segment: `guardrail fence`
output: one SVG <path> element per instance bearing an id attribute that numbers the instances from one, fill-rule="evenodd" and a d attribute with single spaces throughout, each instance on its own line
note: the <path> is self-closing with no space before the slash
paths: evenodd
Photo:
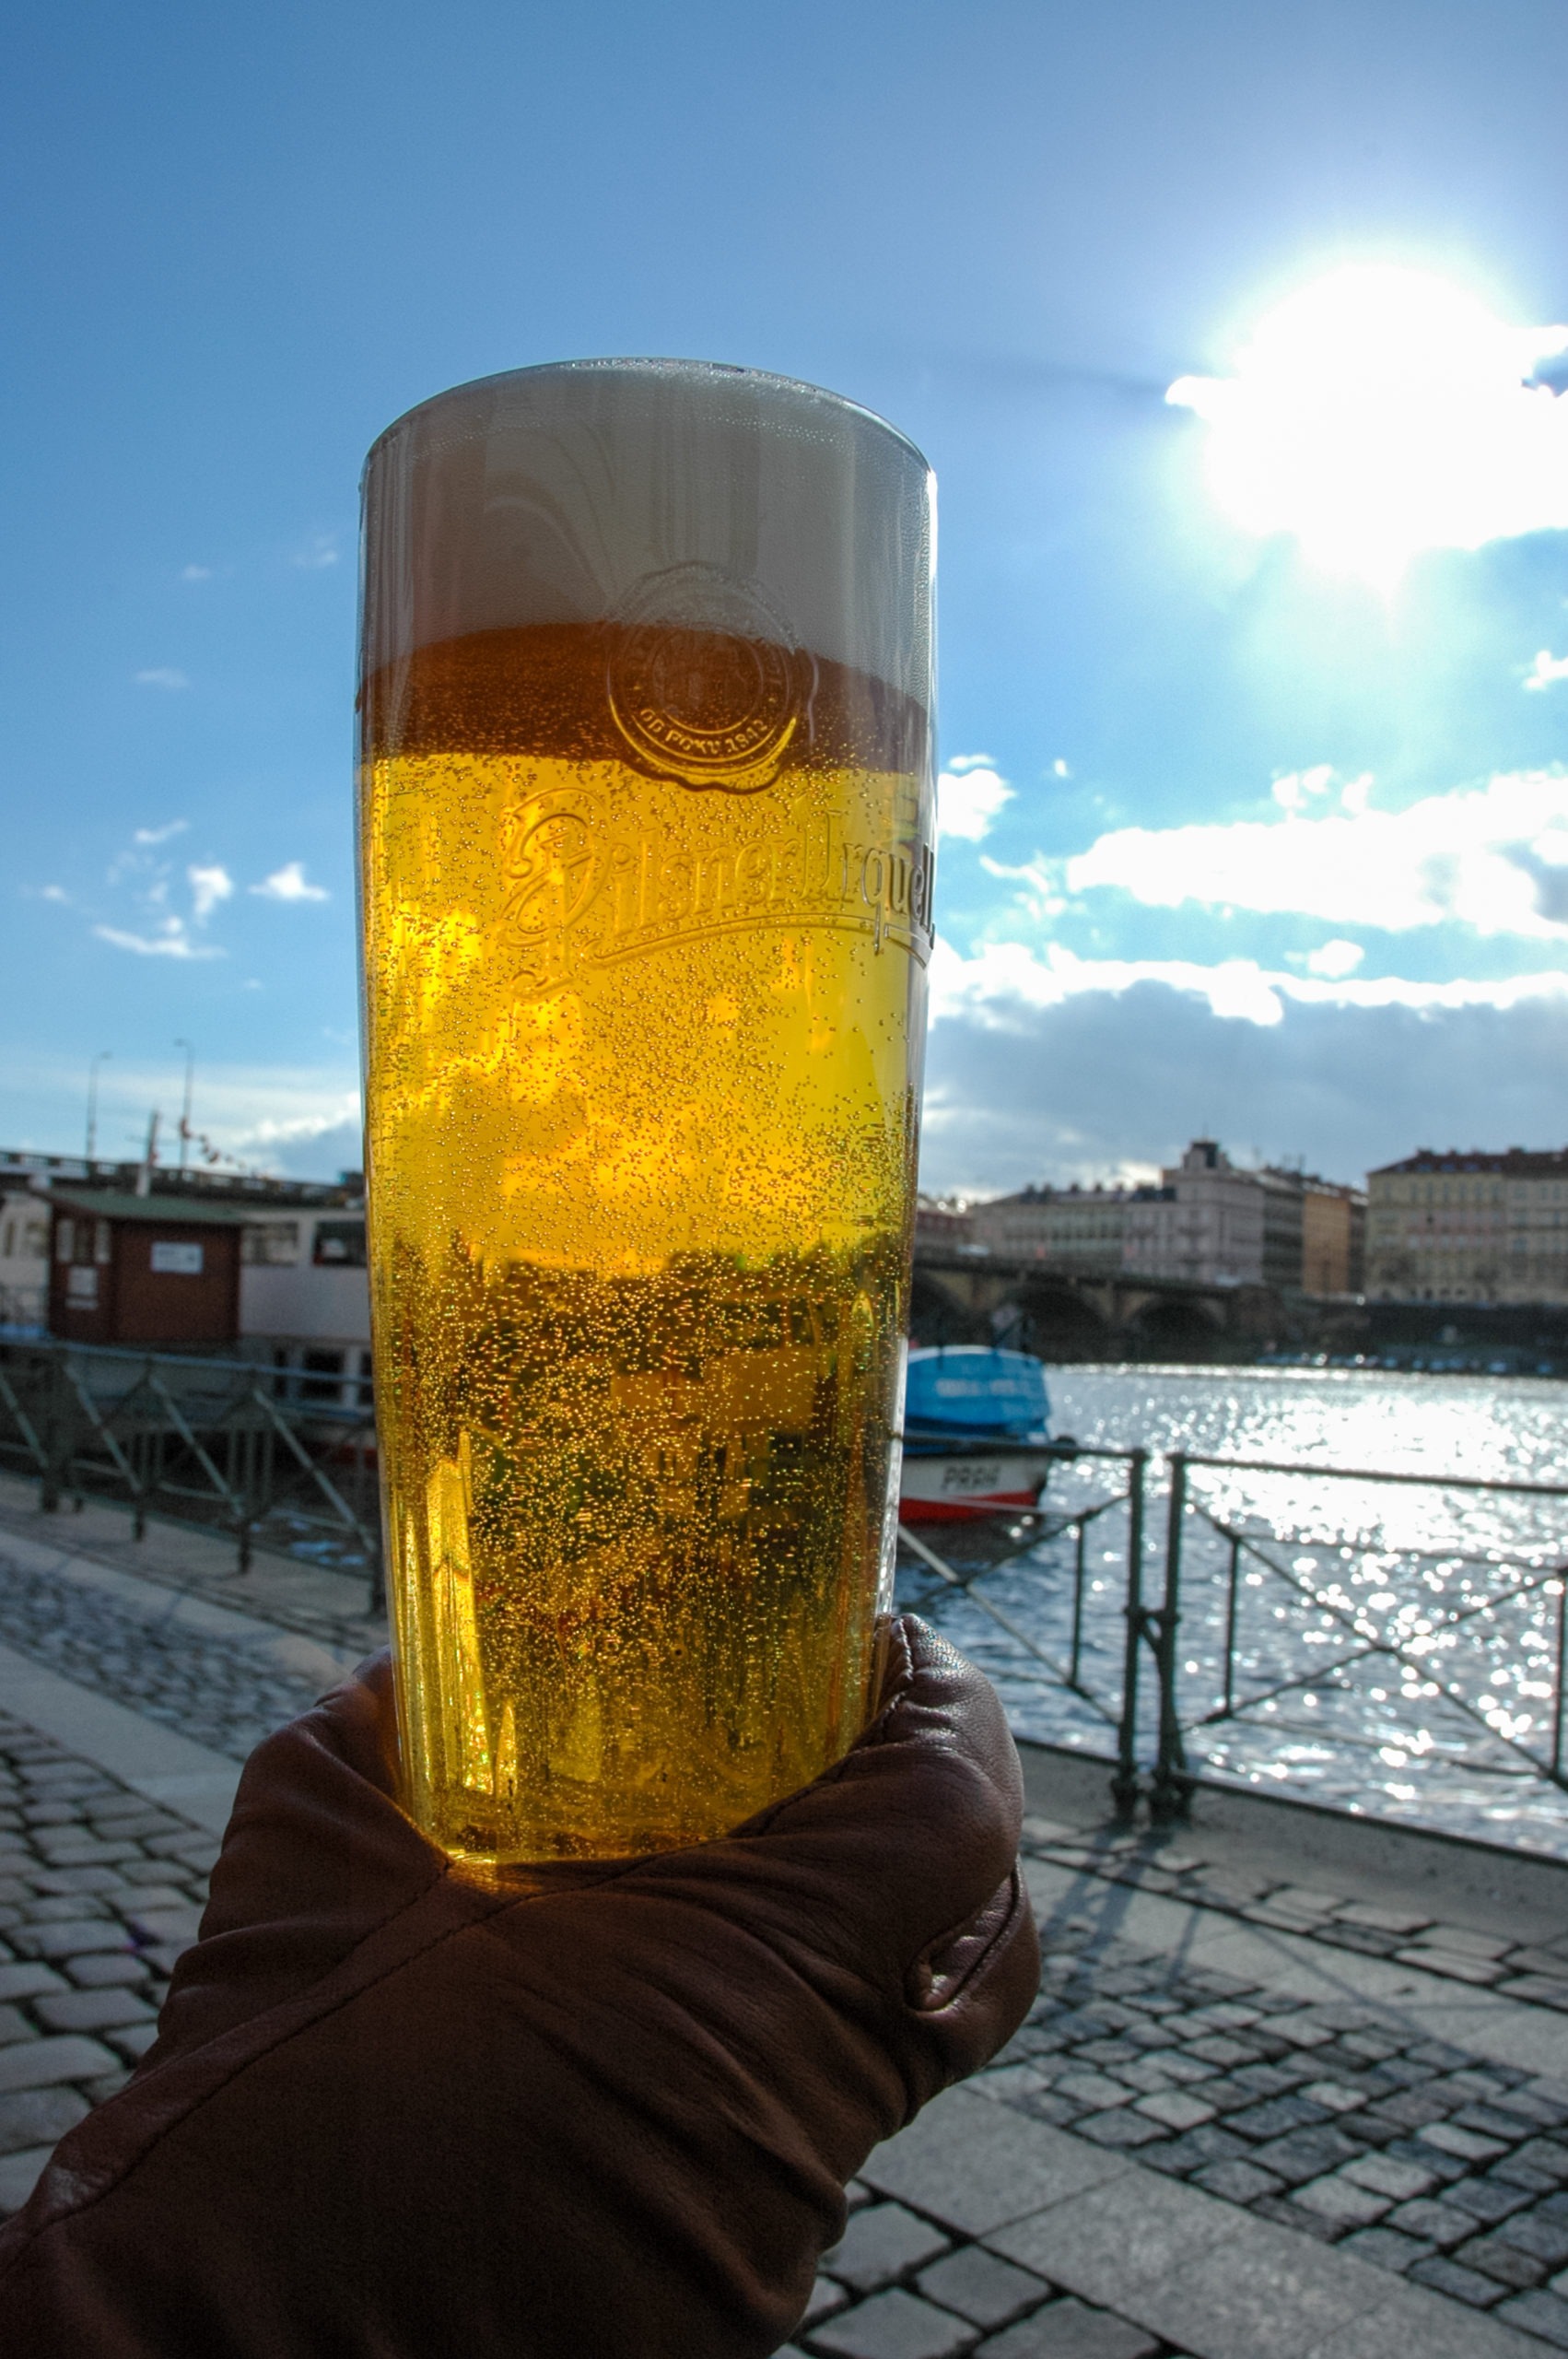
<path id="1" fill-rule="evenodd" d="M 1445 1761 L 1499 1795 L 1533 1781 L 1568 1793 L 1568 1485 L 1169 1452 L 1164 1537 L 1149 1529 L 1156 1456 L 1146 1449 L 1086 1448 L 1056 1444 L 1051 1487 L 1035 1509 L 918 1530 L 900 1526 L 901 1598 L 935 1614 L 977 1656 L 1036 1732 L 1107 1760 L 1115 1808 L 1129 1817 L 1141 1799 L 1157 1820 L 1182 1817 L 1199 1772 L 1310 1781 L 1316 1763 L 1357 1761 L 1394 1798 L 1402 1775 Z M 252 1363 L 0 1338 L 0 1465 L 35 1479 L 45 1511 L 93 1498 L 127 1506 L 138 1538 L 150 1512 L 227 1534 L 242 1574 L 262 1543 L 365 1576 L 372 1613 L 385 1603 L 369 1383 Z"/>
<path id="2" fill-rule="evenodd" d="M 261 1365 L 51 1343 L 0 1343 L 0 1463 L 38 1477 L 40 1508 L 54 1512 L 67 1497 L 78 1509 L 88 1496 L 128 1504 L 138 1540 L 150 1512 L 228 1532 L 243 1574 L 258 1542 L 310 1555 L 367 1574 L 372 1613 L 384 1602 L 372 1412 L 368 1387 L 333 1385 L 330 1400 L 312 1399 L 309 1377 Z"/>
<path id="3" fill-rule="evenodd" d="M 1149 1801 L 1156 1817 L 1181 1816 L 1194 1780 L 1187 1748 L 1220 1731 L 1267 1731 L 1272 1754 L 1293 1748 L 1304 1760 L 1328 1744 L 1377 1760 L 1380 1777 L 1447 1754 L 1474 1778 L 1543 1780 L 1568 1790 L 1564 1740 L 1564 1682 L 1568 1653 L 1568 1566 L 1561 1529 L 1568 1485 L 1176 1453 L 1171 1453 L 1161 1639 L 1161 1719 Z M 1462 1531 L 1455 1494 L 1466 1502 Z"/>
<path id="4" fill-rule="evenodd" d="M 1116 1746 L 1112 1790 L 1117 1812 L 1130 1815 L 1140 1792 L 1140 1682 L 1145 1648 L 1158 1658 L 1159 1615 L 1143 1604 L 1148 1449 L 1084 1447 L 1063 1440 L 1051 1454 L 1065 1465 L 1097 1465 L 1122 1470 L 1116 1489 L 1070 1506 L 1047 1505 L 940 1527 L 954 1533 L 940 1552 L 928 1537 L 901 1523 L 897 1536 L 906 1572 L 900 1601 L 919 1612 L 940 1602 L 949 1619 L 955 1596 L 990 1622 L 1011 1643 L 998 1654 L 977 1632 L 968 1641 L 985 1669 L 1003 1685 L 1061 1690 L 1082 1702 Z M 1098 1550 L 1098 1563 L 1118 1567 L 1119 1609 L 1106 1598 L 1107 1580 L 1090 1572 L 1089 1542 L 1106 1539 L 1118 1523 L 1123 1528 L 1117 1544 Z M 907 1575 L 917 1564 L 935 1580 L 922 1589 Z M 1070 1573 L 1064 1561 L 1063 1541 L 1071 1543 Z"/>

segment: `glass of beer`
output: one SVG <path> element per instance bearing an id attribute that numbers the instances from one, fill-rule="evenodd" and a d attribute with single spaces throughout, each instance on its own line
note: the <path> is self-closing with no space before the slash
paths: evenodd
<path id="1" fill-rule="evenodd" d="M 365 479 L 359 784 L 373 1343 L 400 1725 L 409 1809 L 452 1857 L 485 1867 L 635 1854 L 708 1839 L 817 1776 L 852 1743 L 867 1712 L 878 1617 L 890 1604 L 931 887 L 930 660 L 933 480 L 919 452 L 874 415 L 820 390 L 755 371 L 671 360 L 598 360 L 525 370 L 453 389 L 401 417 L 370 451 Z"/>

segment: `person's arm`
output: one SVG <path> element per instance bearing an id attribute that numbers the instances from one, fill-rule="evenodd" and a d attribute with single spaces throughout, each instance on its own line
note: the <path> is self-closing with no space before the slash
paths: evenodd
<path id="1" fill-rule="evenodd" d="M 45 2359 L 763 2359 L 799 2320 L 819 2254 L 842 2230 L 842 2187 L 872 2149 L 943 2086 L 985 2062 L 1017 2027 L 1038 1986 L 1036 1929 L 1014 1867 L 1023 1798 L 1016 1755 L 989 1684 L 920 1623 L 896 1626 L 885 1703 L 852 1753 L 817 1782 L 721 1841 L 606 1870 L 552 1871 L 532 1893 L 464 1877 L 397 1808 L 384 1661 L 257 1750 L 244 1774 L 198 1943 L 179 1964 L 154 2048 L 129 2084 L 63 2140 L 25 2211 L 0 2236 L 0 2349 Z"/>

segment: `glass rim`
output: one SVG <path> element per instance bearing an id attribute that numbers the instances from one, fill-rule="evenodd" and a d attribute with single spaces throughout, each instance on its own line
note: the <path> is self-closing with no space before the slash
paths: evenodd
<path id="1" fill-rule="evenodd" d="M 931 464 L 913 439 L 871 406 L 813 382 L 743 364 L 670 356 L 588 356 L 497 371 L 451 385 L 415 404 L 394 418 L 374 440 L 366 453 L 363 471 L 366 475 L 384 448 L 428 413 L 439 410 L 457 395 L 472 395 L 487 387 L 528 378 L 588 376 L 594 373 L 673 378 L 689 372 L 696 379 L 743 380 L 759 388 L 774 389 L 849 415 L 901 445 L 929 475 L 934 473 Z M 490 429 L 476 426 L 471 432 L 455 437 L 460 440 L 479 440 Z"/>

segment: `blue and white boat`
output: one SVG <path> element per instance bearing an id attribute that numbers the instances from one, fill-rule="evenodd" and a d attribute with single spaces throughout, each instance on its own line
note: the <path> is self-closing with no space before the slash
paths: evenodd
<path id="1" fill-rule="evenodd" d="M 1052 1459 L 1049 1401 L 1041 1363 L 1028 1354 L 975 1346 L 943 1346 L 911 1350 L 908 1356 L 900 1494 L 900 1517 L 908 1523 L 959 1520 L 1035 1508 L 1046 1485 Z"/>

